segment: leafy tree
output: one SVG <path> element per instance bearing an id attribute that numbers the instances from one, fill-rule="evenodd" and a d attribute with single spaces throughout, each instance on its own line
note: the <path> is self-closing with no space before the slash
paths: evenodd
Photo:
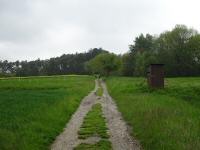
<path id="1" fill-rule="evenodd" d="M 127 76 L 133 76 L 133 75 L 135 68 L 135 61 L 134 54 L 132 53 L 124 53 L 126 54 L 122 55 L 121 60 L 122 58 L 121 63 L 122 61 L 120 70 L 122 75 Z"/>
<path id="2" fill-rule="evenodd" d="M 190 29 L 183 25 L 178 25 L 171 31 L 169 31 L 161 34 L 157 41 L 159 46 L 158 49 L 158 56 L 157 58 L 160 62 L 165 64 L 166 72 L 167 75 L 174 76 L 186 76 L 190 75 L 193 71 L 192 70 L 192 66 L 194 65 L 192 59 L 193 52 L 192 50 L 188 48 L 188 44 L 191 38 L 192 38 L 197 35 L 197 31 Z M 194 47 L 194 44 L 189 46 Z"/>
<path id="3" fill-rule="evenodd" d="M 136 52 L 142 53 L 146 51 L 150 51 L 153 47 L 154 41 L 154 37 L 152 35 L 148 34 L 145 35 L 145 37 L 142 33 L 139 37 L 136 37 L 134 42 L 135 44 L 129 46 L 130 51 L 133 53 L 138 53 Z"/>
<path id="4" fill-rule="evenodd" d="M 183 25 L 177 25 L 173 30 L 162 33 L 158 37 L 149 35 L 148 33 L 145 37 L 142 33 L 140 36 L 135 38 L 134 44 L 130 45 L 130 54 L 133 54 L 134 63 L 131 64 L 134 66 L 134 75 L 145 75 L 146 69 L 149 64 L 154 63 L 161 63 L 165 64 L 165 74 L 168 76 L 190 76 L 199 75 L 200 73 L 199 69 L 200 69 L 199 63 L 200 61 L 200 36 L 196 30 L 187 27 Z"/>
<path id="5" fill-rule="evenodd" d="M 129 64 L 131 64 L 131 61 L 133 62 L 134 61 L 131 66 L 135 68 L 131 71 L 133 71 L 133 75 L 139 76 L 142 75 L 144 76 L 146 74 L 146 70 L 147 66 L 151 63 L 155 63 L 156 62 L 155 55 L 156 37 L 151 36 L 153 35 L 147 34 L 144 36 L 142 33 L 140 36 L 135 38 L 134 44 L 129 46 L 130 52 L 130 56 L 132 56 L 132 59 L 133 60 L 129 60 Z"/>
<path id="6" fill-rule="evenodd" d="M 101 75 L 109 76 L 111 72 L 118 70 L 120 66 L 121 61 L 119 57 L 117 55 L 109 53 L 101 53 L 103 54 L 98 55 L 87 63 L 87 66 L 89 70 L 91 70 L 92 73 L 97 73 Z"/>

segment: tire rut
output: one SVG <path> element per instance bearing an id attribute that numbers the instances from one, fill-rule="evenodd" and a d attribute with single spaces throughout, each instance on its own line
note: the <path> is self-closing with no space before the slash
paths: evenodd
<path id="1" fill-rule="evenodd" d="M 94 104 L 96 100 L 96 96 L 95 94 L 98 88 L 98 84 L 96 80 L 95 83 L 95 89 L 87 96 L 83 99 L 79 107 L 76 112 L 72 115 L 72 117 L 65 127 L 63 132 L 59 135 L 51 146 L 51 150 L 73 150 L 73 148 L 77 146 L 80 142 L 80 141 L 78 138 L 78 132 L 86 115 L 92 107 Z"/>
<path id="2" fill-rule="evenodd" d="M 139 142 L 135 139 L 132 138 L 134 137 L 131 137 L 128 131 L 129 128 L 123 119 L 120 112 L 119 112 L 115 103 L 109 94 L 107 90 L 106 85 L 104 82 L 101 82 L 102 87 L 104 92 L 101 101 L 102 106 L 104 115 L 106 118 L 107 123 L 108 125 L 110 136 L 110 141 L 112 142 L 112 146 L 114 150 L 140 150 L 141 148 Z"/>

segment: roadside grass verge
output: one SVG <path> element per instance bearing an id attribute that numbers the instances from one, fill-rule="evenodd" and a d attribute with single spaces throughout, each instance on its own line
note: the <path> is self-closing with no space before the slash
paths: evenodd
<path id="1" fill-rule="evenodd" d="M 58 76 L 56 77 L 46 78 L 34 77 L 23 79 L 12 79 L 0 80 L 0 149 L 3 150 L 13 149 L 16 150 L 40 150 L 49 149 L 50 144 L 54 141 L 55 137 L 61 132 L 65 125 L 79 105 L 82 98 L 88 94 L 92 90 L 94 86 L 94 82 L 93 77 L 87 76 Z"/>
<path id="2" fill-rule="evenodd" d="M 107 83 L 109 92 L 116 102 L 118 107 L 127 123 L 133 127 L 132 131 L 132 135 L 136 137 L 140 142 L 144 149 L 157 150 L 161 149 L 170 150 L 190 150 L 188 149 L 196 150 L 200 150 L 200 105 L 199 101 L 200 93 L 200 78 L 170 78 L 166 79 L 166 88 L 162 90 L 152 90 L 147 87 L 146 82 L 143 78 L 134 78 L 116 77 L 112 77 L 107 79 Z"/>
<path id="3" fill-rule="evenodd" d="M 108 128 L 107 129 L 105 119 L 103 116 L 102 112 L 102 108 L 101 104 L 95 104 L 92 108 L 88 113 L 84 119 L 84 121 L 78 133 L 79 135 L 79 139 L 86 139 L 90 137 L 99 137 L 101 138 L 100 141 L 95 144 L 90 144 L 82 143 L 75 148 L 75 150 L 85 150 L 89 149 L 100 150 L 104 149 L 105 150 L 110 150 L 111 148 L 111 144 L 109 140 L 108 141 L 109 136 L 107 132 Z"/>

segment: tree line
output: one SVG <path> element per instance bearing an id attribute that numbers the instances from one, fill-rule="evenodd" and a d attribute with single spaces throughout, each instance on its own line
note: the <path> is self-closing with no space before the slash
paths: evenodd
<path id="1" fill-rule="evenodd" d="M 164 64 L 165 68 L 165 76 L 200 76 L 200 34 L 195 29 L 189 28 L 184 25 L 177 25 L 170 31 L 165 31 L 159 35 L 141 34 L 133 40 L 133 44 L 129 45 L 129 51 L 124 54 L 119 56 L 112 54 L 102 54 L 91 60 L 88 65 L 92 73 L 99 73 L 105 75 L 112 73 L 125 76 L 146 76 L 148 65 L 157 63 Z"/>
<path id="2" fill-rule="evenodd" d="M 188 27 L 184 25 L 177 25 L 170 31 L 166 31 L 160 34 L 161 35 L 141 34 L 135 38 L 132 44 L 129 45 L 129 50 L 126 54 L 118 55 L 114 54 L 100 48 L 96 48 L 92 49 L 86 53 L 69 54 L 58 57 L 45 60 L 37 60 L 28 62 L 26 61 L 17 62 L 0 61 L 0 72 L 3 74 L 10 74 L 18 76 L 46 75 L 67 74 L 99 74 L 107 76 L 110 75 L 137 76 L 145 76 L 147 69 L 150 64 L 156 63 L 160 63 L 165 65 L 165 72 L 166 76 L 200 76 L 200 35 L 197 30 Z"/>
<path id="3" fill-rule="evenodd" d="M 10 62 L 6 60 L 4 61 L 0 61 L 0 76 L 33 76 L 54 75 L 75 74 L 88 74 L 88 70 L 86 69 L 85 64 L 87 62 L 98 54 L 108 52 L 100 48 L 94 48 L 92 49 L 91 49 L 87 52 L 83 53 L 69 54 L 63 54 L 62 56 L 43 60 L 38 59 L 33 61 L 20 61 Z"/>
<path id="4" fill-rule="evenodd" d="M 133 75 L 140 76 L 146 74 L 146 69 L 150 64 L 155 63 L 160 63 L 165 65 L 165 72 L 166 76 L 196 76 L 200 75 L 200 34 L 195 29 L 189 28 L 184 25 L 176 25 L 171 31 L 167 31 L 162 33 L 158 36 L 154 36 L 149 34 L 144 35 L 142 34 L 135 38 L 134 44 L 129 46 L 130 52 L 122 56 L 122 75 Z"/>

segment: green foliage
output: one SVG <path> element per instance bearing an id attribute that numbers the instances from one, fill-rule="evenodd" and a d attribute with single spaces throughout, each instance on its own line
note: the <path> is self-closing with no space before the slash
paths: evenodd
<path id="1" fill-rule="evenodd" d="M 24 61 L 8 62 L 7 60 L 3 61 L 0 60 L 0 78 L 2 73 L 5 76 L 13 75 L 20 76 L 32 76 L 51 75 L 71 74 L 88 74 L 88 72 L 85 67 L 85 63 L 93 58 L 99 54 L 106 52 L 106 51 L 101 48 L 94 48 L 85 53 L 67 54 L 63 54 L 62 56 L 45 60 L 41 60 L 39 59 L 32 61 Z"/>
<path id="2" fill-rule="evenodd" d="M 59 76 L 55 77 L 39 77 L 23 78 L 1 79 L 0 82 L 0 149 L 3 150 L 41 150 L 48 149 L 50 144 L 54 141 L 55 137 L 62 131 L 65 125 L 79 105 L 81 100 L 94 86 L 94 82 L 92 77 L 88 76 Z"/>
<path id="3" fill-rule="evenodd" d="M 122 62 L 121 65 L 120 71 L 122 75 L 127 76 L 132 76 L 135 70 L 135 61 L 133 53 L 127 53 L 123 55 L 122 54 L 121 61 Z"/>
<path id="4" fill-rule="evenodd" d="M 146 75 L 146 71 L 148 66 L 152 63 L 161 63 L 165 64 L 165 74 L 168 76 L 195 76 L 200 74 L 200 36 L 196 30 L 188 28 L 183 25 L 177 25 L 173 30 L 162 33 L 158 36 L 152 36 L 148 34 L 145 36 L 142 34 L 136 38 L 133 45 L 130 45 L 130 50 L 133 60 L 134 58 L 134 64 L 132 60 L 126 59 L 125 62 L 129 64 L 132 64 L 134 69 L 130 70 L 131 74 L 133 71 L 133 75 L 138 75 L 142 76 Z"/>
<path id="5" fill-rule="evenodd" d="M 132 133 L 140 142 L 144 150 L 145 149 L 150 149 L 155 150 L 159 149 L 180 150 L 186 149 L 199 150 L 200 148 L 200 103 L 199 99 L 200 95 L 200 78 L 170 78 L 166 79 L 166 88 L 161 90 L 149 90 L 147 86 L 145 78 L 127 78 L 113 77 L 111 78 L 107 78 L 108 89 L 111 95 L 115 100 L 118 106 L 118 107 L 127 123 L 133 127 Z"/>
<path id="6" fill-rule="evenodd" d="M 137 52 L 142 53 L 145 51 L 149 51 L 152 50 L 154 42 L 154 37 L 152 35 L 148 34 L 147 33 L 145 37 L 142 33 L 139 37 L 136 37 L 134 42 L 136 43 L 134 45 L 130 45 L 129 47 L 131 52 L 135 52 L 133 53 Z"/>
<path id="7" fill-rule="evenodd" d="M 119 57 L 117 55 L 110 53 L 103 53 L 99 55 L 98 55 L 87 63 L 88 69 L 91 70 L 92 73 L 97 73 L 105 76 L 109 76 L 111 72 L 118 70 L 120 66 L 121 61 Z"/>
<path id="8" fill-rule="evenodd" d="M 192 45 L 190 41 L 198 35 L 196 31 L 192 29 L 188 29 L 187 27 L 182 25 L 177 25 L 172 31 L 161 34 L 157 41 L 160 46 L 158 50 L 159 50 L 158 57 L 159 62 L 164 63 L 165 65 L 166 73 L 167 75 L 182 76 L 197 75 L 195 69 L 195 68 L 198 69 L 195 64 L 196 64 L 194 57 L 194 53 L 193 49 L 197 49 L 195 48 L 199 46 L 197 45 Z M 200 49 L 197 50 L 200 51 Z"/>

